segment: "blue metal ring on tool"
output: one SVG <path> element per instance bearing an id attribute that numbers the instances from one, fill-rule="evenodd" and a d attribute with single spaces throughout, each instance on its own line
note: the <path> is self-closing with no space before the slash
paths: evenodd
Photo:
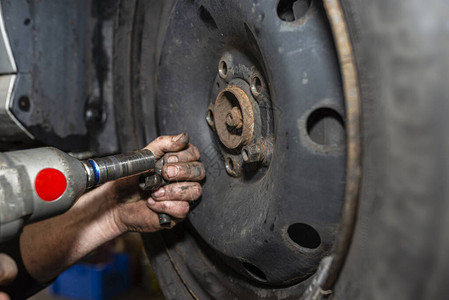
<path id="1" fill-rule="evenodd" d="M 95 185 L 98 184 L 100 177 L 98 165 L 95 162 L 95 161 L 89 159 L 88 161 L 91 166 L 92 166 L 94 175 L 94 181 Z"/>

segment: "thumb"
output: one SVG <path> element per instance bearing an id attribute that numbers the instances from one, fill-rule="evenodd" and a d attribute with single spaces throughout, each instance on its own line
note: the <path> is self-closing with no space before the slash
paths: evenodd
<path id="1" fill-rule="evenodd" d="M 154 154 L 156 159 L 161 158 L 165 153 L 170 152 L 175 152 L 180 151 L 188 147 L 189 141 L 189 137 L 187 133 L 182 133 L 175 136 L 160 136 L 144 148 L 150 150 Z"/>
<path id="2" fill-rule="evenodd" d="M 9 296 L 7 294 L 0 292 L 0 300 L 10 300 Z"/>
<path id="3" fill-rule="evenodd" d="M 7 285 L 13 281 L 17 275 L 18 271 L 17 266 L 14 260 L 6 254 L 0 253 L 0 285 L 2 286 Z"/>

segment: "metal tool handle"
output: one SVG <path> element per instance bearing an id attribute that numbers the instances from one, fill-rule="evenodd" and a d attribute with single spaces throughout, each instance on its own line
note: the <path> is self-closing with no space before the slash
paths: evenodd
<path id="1" fill-rule="evenodd" d="M 105 182 L 141 173 L 150 170 L 154 170 L 156 161 L 152 152 L 147 149 L 140 150 L 129 153 L 115 155 L 99 158 L 92 158 L 82 162 L 87 174 L 88 188 L 105 183 Z"/>

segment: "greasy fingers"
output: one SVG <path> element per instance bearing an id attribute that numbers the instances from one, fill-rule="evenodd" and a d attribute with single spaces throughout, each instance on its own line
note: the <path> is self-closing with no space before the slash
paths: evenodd
<path id="1" fill-rule="evenodd" d="M 148 145 L 144 148 L 150 150 L 154 154 L 156 159 L 158 159 L 163 156 L 167 152 L 175 152 L 180 151 L 188 147 L 189 143 L 189 137 L 187 133 L 182 133 L 175 136 L 160 136 L 153 141 Z"/>
<path id="2" fill-rule="evenodd" d="M 199 181 L 205 178 L 205 170 L 203 164 L 199 162 L 190 162 L 188 163 L 172 163 L 164 165 L 162 169 L 162 174 L 165 179 L 169 181 L 179 181 L 183 180 L 192 181 Z"/>
<path id="3" fill-rule="evenodd" d="M 150 198 L 149 198 L 147 202 L 148 207 L 155 212 L 160 213 L 165 213 L 172 217 L 180 219 L 184 219 L 187 215 L 189 211 L 190 207 L 189 203 L 186 201 L 155 201 L 154 199 Z"/>
<path id="4" fill-rule="evenodd" d="M 155 201 L 163 201 L 167 200 L 176 201 L 192 201 L 197 200 L 201 195 L 202 191 L 201 184 L 194 182 L 178 182 L 180 183 L 175 183 L 164 186 L 160 188 L 153 192 L 152 197 Z"/>
<path id="5" fill-rule="evenodd" d="M 151 208 L 147 201 L 136 201 L 138 202 L 127 203 L 120 206 L 120 210 L 116 217 L 124 227 L 122 229 L 123 232 L 131 231 L 134 232 L 154 232 L 158 230 L 162 229 L 159 223 L 159 218 L 157 212 Z M 172 218 L 172 222 L 170 227 L 163 227 L 166 228 L 170 228 L 183 219 Z M 174 210 L 177 215 L 185 217 L 179 209 L 178 210 Z M 168 211 L 172 212 L 171 207 Z"/>
<path id="6" fill-rule="evenodd" d="M 10 283 L 14 280 L 17 275 L 18 270 L 15 262 L 12 258 L 5 254 L 1 253 L 0 254 L 0 286 L 8 285 Z"/>
<path id="7" fill-rule="evenodd" d="M 187 149 L 184 150 L 176 153 L 170 153 L 166 154 L 165 159 L 165 163 L 169 163 L 186 162 L 196 161 L 200 159 L 200 153 L 197 147 L 191 144 L 189 144 L 187 148 Z"/>

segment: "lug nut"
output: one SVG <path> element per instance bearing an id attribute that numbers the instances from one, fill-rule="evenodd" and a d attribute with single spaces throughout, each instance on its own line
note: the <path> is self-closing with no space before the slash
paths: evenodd
<path id="1" fill-rule="evenodd" d="M 262 162 L 265 158 L 266 156 L 264 147 L 259 143 L 254 143 L 243 147 L 241 154 L 243 159 L 245 163 L 249 163 Z"/>
<path id="2" fill-rule="evenodd" d="M 226 117 L 226 124 L 231 127 L 237 128 L 238 129 L 242 128 L 243 124 L 243 121 L 242 114 L 239 108 L 235 106 L 229 111 Z"/>
<path id="3" fill-rule="evenodd" d="M 152 174 L 144 173 L 139 178 L 139 187 L 144 191 L 151 191 L 155 189 L 156 189 L 162 185 L 162 178 L 156 174 Z"/>

